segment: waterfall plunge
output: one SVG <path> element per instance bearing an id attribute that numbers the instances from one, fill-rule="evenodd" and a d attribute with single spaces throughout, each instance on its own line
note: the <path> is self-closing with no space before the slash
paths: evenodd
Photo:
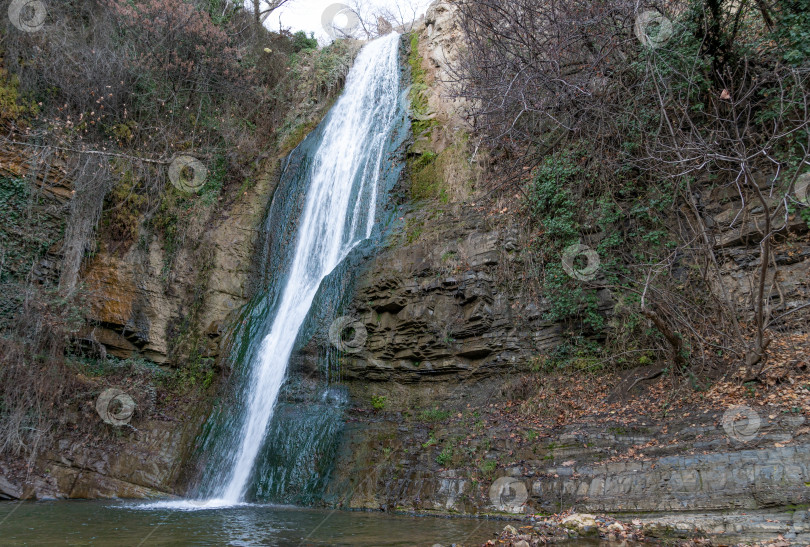
<path id="1" fill-rule="evenodd" d="M 231 439 L 230 454 L 218 463 L 230 467 L 218 473 L 221 482 L 207 506 L 231 505 L 241 501 L 246 490 L 286 374 L 287 365 L 299 330 L 306 318 L 321 283 L 361 240 L 370 237 L 374 223 L 379 179 L 386 142 L 397 119 L 400 80 L 398 53 L 399 35 L 392 34 L 368 44 L 361 50 L 348 76 L 345 89 L 326 120 L 322 139 L 309 168 L 309 181 L 303 214 L 299 220 L 294 252 L 287 268 L 288 272 L 271 327 L 249 367 L 248 378 L 238 399 L 244 407 L 241 422 L 228 434 Z"/>

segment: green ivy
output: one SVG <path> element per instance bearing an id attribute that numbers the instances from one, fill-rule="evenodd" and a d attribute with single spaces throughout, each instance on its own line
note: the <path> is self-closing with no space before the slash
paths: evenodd
<path id="1" fill-rule="evenodd" d="M 313 32 L 309 38 L 304 31 L 298 31 L 293 34 L 291 41 L 294 51 L 297 52 L 307 49 L 318 49 L 318 44 L 317 39 L 314 38 L 314 34 Z"/>
<path id="2" fill-rule="evenodd" d="M 790 2 L 779 2 L 783 6 L 776 12 L 777 20 L 770 37 L 779 45 L 785 62 L 795 66 L 805 65 L 810 57 L 810 0 L 795 0 Z"/>
<path id="3" fill-rule="evenodd" d="M 24 278 L 35 263 L 39 261 L 49 248 L 61 239 L 64 228 L 63 224 L 45 212 L 45 206 L 42 197 L 32 195 L 28 182 L 23 179 L 0 177 L 0 216 L 3 220 L 0 224 L 0 281 L 5 282 Z"/>

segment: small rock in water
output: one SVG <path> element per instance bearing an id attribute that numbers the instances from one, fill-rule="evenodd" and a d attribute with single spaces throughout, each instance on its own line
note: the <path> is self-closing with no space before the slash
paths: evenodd
<path id="1" fill-rule="evenodd" d="M 503 533 L 506 534 L 513 535 L 517 535 L 518 531 L 517 530 L 514 526 L 510 525 L 506 525 L 503 530 Z"/>
<path id="2" fill-rule="evenodd" d="M 513 546 L 514 547 L 530 547 L 530 545 L 527 541 L 523 540 L 521 540 L 512 544 Z"/>

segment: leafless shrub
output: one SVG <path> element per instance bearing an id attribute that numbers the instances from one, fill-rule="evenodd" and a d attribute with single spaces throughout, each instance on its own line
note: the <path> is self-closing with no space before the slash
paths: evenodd
<path id="1" fill-rule="evenodd" d="M 3 332 L 0 338 L 0 444 L 0 453 L 24 454 L 33 459 L 50 434 L 69 401 L 68 395 L 76 386 L 65 362 L 64 351 L 70 336 L 76 333 L 83 323 L 76 294 L 64 299 L 54 292 L 31 283 L 14 285 L 13 290 L 19 291 L 20 307 L 15 315 L 13 328 Z"/>

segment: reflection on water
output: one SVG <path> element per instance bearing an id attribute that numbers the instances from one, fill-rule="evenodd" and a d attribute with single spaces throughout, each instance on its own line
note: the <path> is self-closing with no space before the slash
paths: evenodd
<path id="1" fill-rule="evenodd" d="M 169 510 L 163 508 L 145 509 L 141 502 L 60 501 L 29 503 L 0 502 L 0 545 L 163 545 L 357 545 L 361 546 L 450 544 L 481 545 L 504 527 L 504 521 L 395 516 L 376 513 L 344 512 L 261 505 L 246 505 L 223 509 Z"/>

